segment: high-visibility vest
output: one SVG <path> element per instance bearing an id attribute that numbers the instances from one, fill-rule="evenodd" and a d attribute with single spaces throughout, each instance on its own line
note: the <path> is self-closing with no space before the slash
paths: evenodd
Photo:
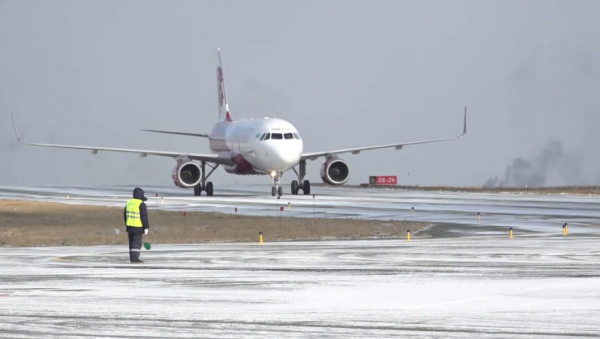
<path id="1" fill-rule="evenodd" d="M 127 202 L 126 209 L 126 226 L 135 227 L 139 227 L 139 228 L 143 227 L 142 221 L 140 217 L 140 206 L 143 201 L 139 199 L 132 199 Z"/>

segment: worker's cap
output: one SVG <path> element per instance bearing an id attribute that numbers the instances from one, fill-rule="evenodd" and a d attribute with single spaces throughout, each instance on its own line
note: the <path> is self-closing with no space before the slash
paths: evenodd
<path id="1" fill-rule="evenodd" d="M 141 201 L 146 201 L 147 199 L 144 194 L 144 193 L 143 189 L 139 188 L 136 187 L 133 191 L 133 198 L 136 199 L 143 200 Z"/>

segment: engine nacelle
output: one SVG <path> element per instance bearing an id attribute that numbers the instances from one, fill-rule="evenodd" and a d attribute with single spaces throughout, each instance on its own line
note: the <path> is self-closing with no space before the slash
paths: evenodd
<path id="1" fill-rule="evenodd" d="M 323 164 L 321 168 L 321 177 L 324 183 L 335 185 L 341 185 L 345 183 L 349 180 L 350 174 L 349 166 L 347 164 L 344 160 L 337 158 L 332 158 Z"/>
<path id="2" fill-rule="evenodd" d="M 175 185 L 181 188 L 190 188 L 196 186 L 201 181 L 202 175 L 202 170 L 200 166 L 196 163 L 191 161 L 180 161 L 174 168 L 172 172 L 172 178 Z"/>

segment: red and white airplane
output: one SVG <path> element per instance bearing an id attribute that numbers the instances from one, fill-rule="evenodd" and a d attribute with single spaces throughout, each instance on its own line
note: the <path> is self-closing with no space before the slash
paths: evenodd
<path id="1" fill-rule="evenodd" d="M 89 150 L 94 154 L 103 151 L 135 153 L 144 157 L 148 155 L 169 157 L 175 159 L 177 163 L 172 172 L 172 178 L 175 185 L 182 188 L 194 188 L 194 195 L 199 197 L 204 190 L 207 196 L 213 196 L 213 183 L 207 180 L 218 166 L 223 166 L 226 172 L 239 175 L 269 175 L 273 181 L 271 196 L 284 194 L 279 181 L 283 173 L 292 169 L 298 177 L 291 182 L 291 194 L 296 195 L 301 189 L 304 194 L 310 194 L 310 181 L 304 179 L 306 174 L 306 160 L 325 159 L 320 172 L 323 182 L 333 185 L 341 185 L 347 182 L 350 176 L 349 165 L 337 155 L 345 153 L 357 154 L 362 151 L 386 148 L 394 148 L 398 150 L 405 146 L 461 139 L 466 133 L 466 107 L 464 115 L 463 133 L 459 136 L 448 138 L 370 146 L 304 153 L 302 140 L 297 129 L 287 121 L 268 117 L 237 120 L 233 120 L 229 110 L 223 74 L 220 51 L 217 51 L 218 65 L 217 70 L 219 122 L 214 126 L 209 134 L 202 134 L 157 130 L 142 130 L 145 131 L 208 138 L 211 154 L 190 153 L 99 147 L 35 143 L 24 142 L 20 137 L 13 116 L 13 122 L 17 138 L 24 145 Z M 209 173 L 205 172 L 207 165 L 211 168 Z"/>

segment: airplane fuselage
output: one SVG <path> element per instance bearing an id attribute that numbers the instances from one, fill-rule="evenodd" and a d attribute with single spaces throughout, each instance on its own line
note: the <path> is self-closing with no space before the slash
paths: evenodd
<path id="1" fill-rule="evenodd" d="M 222 121 L 215 125 L 209 135 L 210 147 L 211 152 L 223 157 L 231 158 L 235 166 L 223 166 L 228 173 L 245 175 L 260 174 L 282 173 L 290 169 L 299 163 L 303 150 L 303 143 L 296 128 L 290 123 L 284 120 L 267 118 L 255 118 L 233 121 Z"/>

